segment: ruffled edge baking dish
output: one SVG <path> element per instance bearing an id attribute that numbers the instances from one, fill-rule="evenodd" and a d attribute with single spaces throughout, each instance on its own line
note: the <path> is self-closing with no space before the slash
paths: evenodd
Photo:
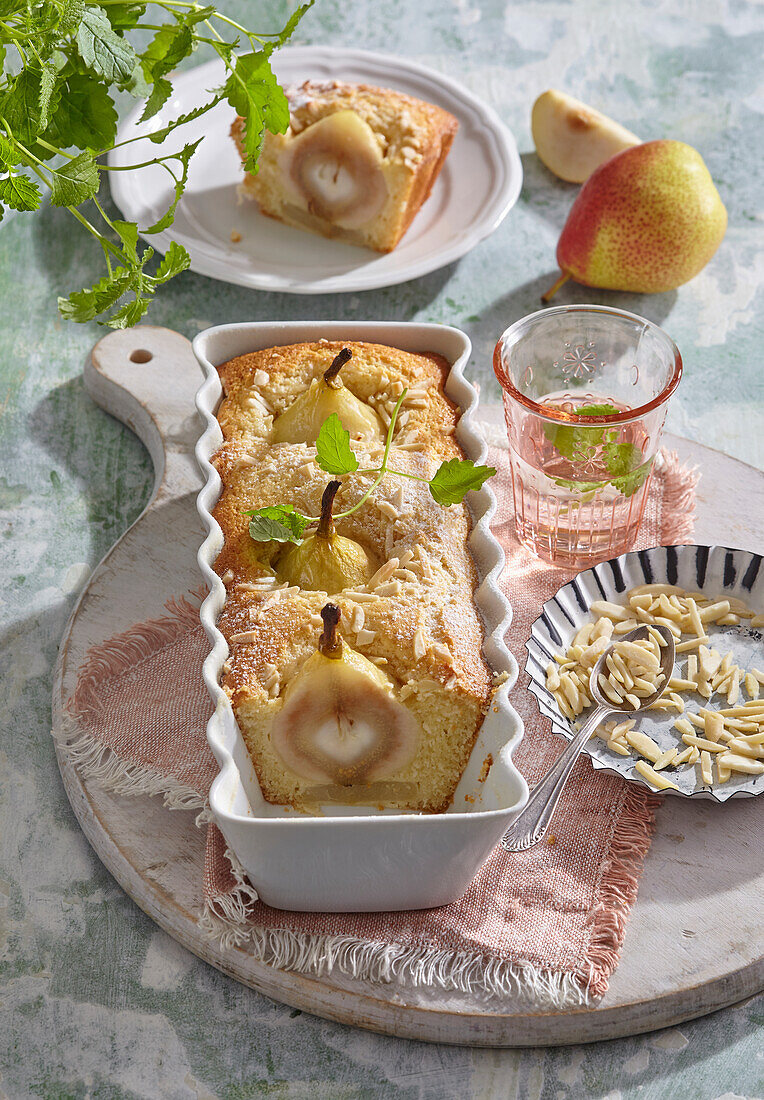
<path id="1" fill-rule="evenodd" d="M 210 790 L 210 812 L 263 902 L 276 908 L 310 911 L 379 911 L 435 907 L 459 898 L 527 799 L 528 788 L 511 757 L 524 732 L 521 720 L 508 699 L 519 669 L 503 641 L 512 611 L 497 583 L 504 566 L 504 552 L 488 526 L 498 504 L 489 483 L 469 496 L 474 525 L 469 544 L 481 581 L 474 598 L 485 625 L 484 656 L 503 682 L 497 688 L 450 809 L 439 815 L 407 814 L 364 807 L 327 807 L 322 816 L 311 816 L 265 802 L 229 700 L 218 682 L 229 647 L 215 624 L 225 602 L 225 587 L 212 567 L 224 538 L 211 512 L 221 493 L 222 483 L 210 460 L 223 441 L 216 414 L 223 393 L 216 366 L 249 351 L 319 339 L 368 341 L 415 352 L 429 351 L 441 354 L 452 364 L 444 392 L 461 408 L 456 437 L 468 457 L 478 464 L 485 460 L 486 446 L 476 426 L 477 392 L 463 374 L 472 349 L 468 336 L 454 327 L 420 323 L 299 321 L 228 324 L 206 329 L 193 340 L 193 350 L 206 375 L 195 401 L 206 425 L 195 451 L 205 482 L 198 498 L 198 511 L 208 532 L 197 557 L 209 592 L 200 609 L 200 619 L 213 647 L 203 666 L 204 682 L 216 707 L 207 728 L 208 743 L 221 769 Z M 482 764 L 490 752 L 494 760 L 487 777 L 481 782 Z"/>

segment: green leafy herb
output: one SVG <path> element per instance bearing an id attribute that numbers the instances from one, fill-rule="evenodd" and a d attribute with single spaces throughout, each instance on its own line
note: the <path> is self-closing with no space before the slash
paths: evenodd
<path id="1" fill-rule="evenodd" d="M 77 206 L 86 200 L 92 198 L 97 194 L 100 182 L 98 166 L 90 152 L 84 152 L 66 163 L 54 173 L 51 185 L 51 202 L 55 205 L 64 207 Z"/>
<path id="2" fill-rule="evenodd" d="M 190 161 L 199 142 L 131 163 L 107 164 L 116 139 L 117 117 L 113 96 L 115 92 L 146 98 L 141 121 L 148 122 L 170 101 L 173 71 L 203 42 L 220 56 L 226 71 L 224 85 L 188 114 L 167 119 L 143 135 L 158 147 L 182 124 L 201 118 L 225 98 L 245 119 L 247 170 L 255 170 L 265 131 L 283 132 L 289 124 L 288 104 L 271 70 L 270 57 L 287 40 L 314 0 L 302 4 L 279 30 L 269 34 L 249 30 L 213 6 L 189 0 L 164 0 L 148 9 L 142 0 L 0 0 L 0 219 L 6 208 L 28 212 L 39 208 L 44 188 L 54 205 L 65 208 L 99 244 L 107 271 L 89 286 L 58 298 L 62 316 L 80 322 L 96 319 L 117 329 L 134 324 L 144 316 L 158 287 L 190 265 L 183 247 L 173 242 L 152 275 L 153 249 L 139 243 L 139 237 L 169 229 L 187 184 Z M 171 176 L 172 195 L 167 209 L 149 227 L 111 220 L 98 198 L 103 173 L 114 171 L 137 171 L 157 164 Z"/>
<path id="3" fill-rule="evenodd" d="M 77 27 L 75 39 L 80 56 L 87 67 L 110 83 L 125 84 L 130 78 L 137 63 L 136 53 L 131 45 L 113 29 L 106 13 L 103 8 L 96 6 L 85 6 Z"/>
<path id="4" fill-rule="evenodd" d="M 331 474 L 340 475 L 353 472 L 358 469 L 359 463 L 350 446 L 350 434 L 343 426 L 337 413 L 333 413 L 321 426 L 316 442 L 317 462 L 320 468 Z"/>
<path id="5" fill-rule="evenodd" d="M 629 441 L 619 440 L 619 429 L 567 425 L 545 424 L 544 431 L 547 438 L 559 453 L 573 462 L 585 462 L 593 458 L 600 449 L 604 465 L 611 477 L 598 481 L 570 481 L 560 478 L 553 479 L 558 486 L 585 494 L 601 489 L 607 484 L 611 484 L 626 497 L 633 495 L 646 479 L 651 468 L 652 459 L 642 464 L 643 455 L 639 447 Z M 614 415 L 621 410 L 611 404 L 603 403 L 577 407 L 575 415 L 593 417 Z"/>
<path id="6" fill-rule="evenodd" d="M 438 504 L 448 506 L 462 501 L 467 492 L 480 489 L 486 480 L 497 472 L 495 468 L 484 466 L 475 466 L 473 461 L 454 459 L 443 462 L 429 484 L 430 493 Z"/>
<path id="7" fill-rule="evenodd" d="M 443 462 L 431 480 L 394 469 L 387 465 L 398 415 L 407 393 L 405 388 L 398 399 L 391 416 L 381 465 L 374 469 L 364 469 L 362 473 L 375 476 L 372 484 L 355 504 L 345 511 L 335 514 L 334 520 L 344 518 L 360 509 L 380 483 L 386 474 L 390 474 L 426 483 L 434 499 L 440 504 L 447 506 L 461 502 L 469 491 L 479 489 L 487 479 L 497 472 L 493 467 L 477 466 L 471 461 L 454 459 Z M 249 532 L 254 541 L 287 541 L 299 543 L 306 528 L 318 524 L 321 517 L 307 517 L 299 513 L 290 505 L 278 505 L 244 512 L 251 516 Z M 320 468 L 333 475 L 351 474 L 358 469 L 359 463 L 350 446 L 349 432 L 343 427 L 338 415 L 334 413 L 322 423 L 316 442 L 317 461 Z"/>
<path id="8" fill-rule="evenodd" d="M 652 467 L 653 461 L 653 457 L 645 463 L 628 474 L 614 478 L 612 483 L 618 491 L 622 493 L 625 497 L 630 497 L 640 488 L 647 478 Z"/>
<path id="9" fill-rule="evenodd" d="M 52 143 L 63 148 L 96 149 L 110 146 L 116 134 L 118 117 L 114 103 L 105 85 L 89 74 L 74 73 L 62 83 L 60 98 L 47 132 Z"/>
<path id="10" fill-rule="evenodd" d="M 256 541 L 271 541 L 299 543 L 305 530 L 312 521 L 299 513 L 290 505 L 276 505 L 244 513 L 251 516 L 249 527 L 250 536 Z"/>
<path id="11" fill-rule="evenodd" d="M 544 434 L 560 454 L 572 461 L 585 461 L 593 456 L 603 439 L 603 429 L 593 427 L 544 423 Z M 575 415 L 595 417 L 615 414 L 620 411 L 615 406 L 606 404 L 593 404 L 588 406 L 581 406 L 575 410 Z"/>
<path id="12" fill-rule="evenodd" d="M 36 183 L 23 174 L 14 174 L 0 180 L 0 201 L 9 207 L 18 211 L 28 211 L 36 209 L 39 205 L 41 197 L 40 190 Z"/>

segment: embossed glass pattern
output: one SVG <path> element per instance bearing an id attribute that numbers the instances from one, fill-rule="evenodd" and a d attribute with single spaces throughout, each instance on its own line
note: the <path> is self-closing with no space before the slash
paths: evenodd
<path id="1" fill-rule="evenodd" d="M 669 398 L 681 378 L 682 359 L 675 345 L 661 328 L 638 316 L 601 306 L 554 307 L 523 318 L 506 330 L 495 347 L 494 368 L 502 387 L 509 442 L 516 526 L 519 539 L 542 559 L 578 569 L 627 551 L 633 545 L 640 523 Z"/>

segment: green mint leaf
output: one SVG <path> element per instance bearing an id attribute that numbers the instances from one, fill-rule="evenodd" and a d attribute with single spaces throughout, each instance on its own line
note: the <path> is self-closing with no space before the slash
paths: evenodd
<path id="1" fill-rule="evenodd" d="M 545 423 L 543 431 L 546 437 L 560 454 L 572 461 L 585 461 L 594 455 L 598 446 L 603 442 L 604 430 L 599 428 Z M 578 407 L 574 412 L 575 415 L 594 417 L 612 415 L 621 411 L 612 405 L 604 403 Z"/>
<path id="2" fill-rule="evenodd" d="M 180 161 L 182 170 L 180 177 L 175 180 L 173 201 L 163 216 L 154 225 L 142 231 L 147 234 L 158 233 L 169 227 L 173 223 L 177 206 L 184 191 L 188 176 L 189 163 L 192 156 L 202 139 L 196 141 L 187 145 L 177 154 L 173 154 L 172 158 Z"/>
<path id="3" fill-rule="evenodd" d="M 135 260 L 137 257 L 137 251 L 138 229 L 136 223 L 114 220 L 112 224 L 128 254 L 131 259 Z"/>
<path id="4" fill-rule="evenodd" d="M 153 278 L 155 285 L 163 284 L 190 267 L 190 257 L 183 246 L 174 241 L 169 246 Z"/>
<path id="5" fill-rule="evenodd" d="M 54 171 L 51 187 L 51 202 L 58 206 L 76 206 L 97 194 L 100 180 L 98 167 L 91 153 L 87 150 Z"/>
<path id="6" fill-rule="evenodd" d="M 63 148 L 96 149 L 110 146 L 116 135 L 118 118 L 116 109 L 105 85 L 91 75 L 75 73 L 68 77 L 62 87 L 59 101 L 45 137 L 53 143 Z"/>
<path id="7" fill-rule="evenodd" d="M 605 433 L 605 441 L 603 445 L 603 455 L 607 469 L 613 475 L 618 477 L 629 474 L 635 470 L 642 463 L 642 452 L 637 446 L 628 441 L 618 442 L 618 431 Z"/>
<path id="8" fill-rule="evenodd" d="M 613 431 L 605 434 L 605 441 L 603 445 L 603 454 L 606 466 L 612 477 L 612 485 L 626 497 L 632 496 L 646 480 L 652 464 L 652 458 L 644 464 L 642 450 L 630 441 L 618 441 L 618 431 Z"/>
<path id="9" fill-rule="evenodd" d="M 574 410 L 574 414 L 578 416 L 587 416 L 592 417 L 614 415 L 622 411 L 612 404 L 602 403 L 596 403 L 585 406 L 580 406 Z"/>
<path id="10" fill-rule="evenodd" d="M 468 491 L 480 489 L 486 480 L 497 472 L 495 468 L 484 466 L 475 466 L 471 460 L 454 459 L 443 462 L 429 484 L 430 493 L 437 503 L 447 506 L 461 502 Z"/>
<path id="11" fill-rule="evenodd" d="M 145 121 L 154 116 L 162 107 L 172 93 L 172 85 L 168 80 L 160 76 L 155 80 L 150 94 L 146 101 L 144 109 L 140 117 L 140 121 Z"/>
<path id="12" fill-rule="evenodd" d="M 37 184 L 22 174 L 10 176 L 0 180 L 0 202 L 18 211 L 30 211 L 38 208 L 41 200 L 41 193 Z"/>
<path id="13" fill-rule="evenodd" d="M 213 6 L 208 6 L 203 8 L 188 11 L 183 17 L 183 22 L 187 25 L 191 27 L 212 17 L 217 14 L 217 9 Z"/>
<path id="14" fill-rule="evenodd" d="M 55 110 L 58 98 L 57 93 L 57 72 L 52 65 L 44 64 L 41 72 L 38 105 L 40 120 L 40 127 L 43 131 L 48 127 L 51 113 Z"/>
<path id="15" fill-rule="evenodd" d="M 87 67 L 111 83 L 124 84 L 129 80 L 136 66 L 137 58 L 132 46 L 114 31 L 105 11 L 97 6 L 87 6 L 84 12 L 76 33 L 76 43 L 80 56 Z"/>
<path id="16" fill-rule="evenodd" d="M 105 276 L 91 287 L 71 293 L 67 298 L 59 297 L 58 305 L 61 315 L 66 319 L 80 323 L 89 321 L 112 306 L 129 290 L 132 277 L 131 273 L 125 267 L 118 267 L 111 274 Z"/>
<path id="17" fill-rule="evenodd" d="M 122 306 L 119 310 L 106 320 L 98 322 L 114 329 L 124 329 L 132 326 L 142 319 L 150 305 L 150 298 L 136 298 Z"/>
<path id="18" fill-rule="evenodd" d="M 253 540 L 260 542 L 270 541 L 299 543 L 310 520 L 296 511 L 291 505 L 276 505 L 250 511 L 244 514 L 250 515 L 249 533 Z"/>
<path id="19" fill-rule="evenodd" d="M 145 99 L 149 97 L 151 90 L 151 84 L 146 80 L 141 65 L 137 63 L 129 79 L 124 85 L 125 90 L 137 99 Z"/>
<path id="20" fill-rule="evenodd" d="M 316 440 L 316 459 L 320 468 L 329 473 L 339 475 L 353 472 L 358 469 L 358 460 L 350 446 L 350 434 L 343 426 L 337 413 L 332 413 L 322 424 Z"/>
<path id="21" fill-rule="evenodd" d="M 183 115 L 179 116 L 168 124 L 148 135 L 149 140 L 156 144 L 161 144 L 174 129 L 205 114 L 213 107 L 223 100 L 223 94 L 219 93 L 206 103 Z"/>
<path id="22" fill-rule="evenodd" d="M 614 478 L 612 483 L 616 489 L 626 497 L 630 497 L 640 488 L 647 478 L 652 467 L 653 457 L 645 463 L 626 475 Z"/>
<path id="23" fill-rule="evenodd" d="M 69 34 L 75 31 L 79 25 L 84 14 L 86 6 L 84 0 L 65 0 L 62 9 L 58 27 L 59 31 L 65 34 Z"/>
<path id="24" fill-rule="evenodd" d="M 223 88 L 228 101 L 237 113 L 245 119 L 245 171 L 254 171 L 264 138 L 265 129 L 273 133 L 283 133 L 288 129 L 290 118 L 288 102 L 271 69 L 269 56 L 274 47 L 269 46 L 262 50 L 238 56 L 234 70 Z"/>
<path id="25" fill-rule="evenodd" d="M 154 82 L 173 70 L 194 48 L 194 41 L 191 29 L 184 21 L 173 25 L 165 25 L 157 33 L 144 52 L 140 55 L 141 65 L 148 81 Z"/>
<path id="26" fill-rule="evenodd" d="M 591 482 L 581 481 L 574 481 L 561 478 L 553 478 L 554 484 L 560 487 L 565 488 L 573 492 L 577 492 L 583 494 L 590 494 L 602 489 L 608 483 L 604 481 L 595 481 Z"/>
<path id="27" fill-rule="evenodd" d="M 110 23 L 115 32 L 121 35 L 126 31 L 134 28 L 146 11 L 146 3 L 140 3 L 124 2 L 126 3 L 110 4 L 106 10 Z"/>
<path id="28" fill-rule="evenodd" d="M 307 0 L 307 2 L 299 6 L 287 22 L 284 28 L 276 37 L 276 46 L 283 46 L 291 36 L 300 21 L 306 13 L 314 4 L 316 0 Z"/>
<path id="29" fill-rule="evenodd" d="M 8 90 L 0 99 L 0 113 L 7 122 L 14 137 L 24 145 L 28 147 L 34 143 L 42 128 L 40 110 L 41 74 L 39 69 L 26 67 L 10 83 Z"/>

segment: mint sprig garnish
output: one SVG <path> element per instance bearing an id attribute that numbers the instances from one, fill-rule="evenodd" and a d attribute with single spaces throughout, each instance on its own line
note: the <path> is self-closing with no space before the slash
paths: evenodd
<path id="1" fill-rule="evenodd" d="M 444 507 L 461 503 L 468 492 L 481 488 L 485 481 L 497 472 L 494 468 L 455 458 L 444 461 L 431 479 L 392 469 L 388 464 L 398 414 L 408 391 L 404 388 L 395 405 L 388 428 L 382 461 L 379 467 L 359 471 L 373 477 L 372 484 L 355 504 L 343 512 L 335 513 L 334 520 L 347 517 L 360 509 L 387 474 L 427 483 L 433 499 Z M 256 541 L 289 541 L 299 543 L 305 530 L 319 522 L 320 517 L 303 516 L 290 505 L 277 505 L 248 511 L 244 514 L 251 516 L 248 533 Z M 316 460 L 319 467 L 328 473 L 339 476 L 358 472 L 359 462 L 350 445 L 350 435 L 334 412 L 321 426 L 316 442 Z"/>
<path id="2" fill-rule="evenodd" d="M 222 87 L 211 91 L 196 109 L 147 130 L 145 137 L 158 146 L 178 127 L 209 112 L 224 99 L 245 119 L 246 170 L 255 170 L 265 131 L 284 133 L 289 123 L 288 105 L 269 65 L 273 52 L 287 40 L 314 0 L 301 4 L 281 30 L 266 34 L 249 30 L 215 8 L 188 0 L 164 0 L 151 6 L 129 0 L 0 0 L 0 57 L 4 65 L 0 79 L 0 220 L 7 209 L 31 213 L 39 208 L 44 191 L 98 241 L 106 270 L 91 285 L 58 298 L 62 316 L 79 323 L 96 318 L 113 328 L 129 327 L 145 314 L 158 287 L 190 265 L 183 247 L 174 242 L 157 268 L 152 247 L 138 244 L 139 226 L 131 222 L 133 233 L 121 230 L 98 199 L 104 173 L 160 166 L 170 177 L 172 188 L 170 203 L 153 224 L 139 227 L 141 235 L 169 229 L 187 183 L 190 162 L 199 142 L 125 165 L 108 166 L 106 156 L 116 147 L 117 117 L 113 96 L 124 92 L 146 100 L 141 121 L 149 121 L 171 99 L 173 70 L 203 42 L 223 60 L 226 74 Z"/>
<path id="3" fill-rule="evenodd" d="M 358 469 L 359 463 L 350 446 L 350 434 L 343 426 L 337 413 L 333 413 L 322 424 L 316 440 L 316 460 L 319 467 L 329 474 L 340 475 L 354 472 Z"/>
<path id="4" fill-rule="evenodd" d="M 437 503 L 447 506 L 461 502 L 467 492 L 480 489 L 486 480 L 497 472 L 493 467 L 477 466 L 471 461 L 454 458 L 443 463 L 429 483 L 430 493 Z"/>
<path id="5" fill-rule="evenodd" d="M 288 542 L 299 544 L 305 530 L 312 522 L 310 518 L 301 515 L 290 505 L 277 505 L 251 511 L 244 513 L 251 516 L 249 527 L 250 536 L 256 541 L 265 542 L 269 541 Z"/>
<path id="6" fill-rule="evenodd" d="M 633 495 L 646 480 L 652 465 L 652 458 L 643 464 L 641 450 L 632 442 L 620 440 L 618 429 L 570 425 L 545 424 L 543 429 L 546 437 L 560 454 L 571 461 L 584 463 L 595 457 L 600 448 L 604 465 L 611 477 L 596 481 L 576 482 L 560 478 L 553 478 L 556 485 L 582 493 L 590 493 L 611 484 L 626 497 Z M 612 404 L 596 403 L 573 409 L 574 415 L 592 417 L 613 415 L 622 411 Z"/>

